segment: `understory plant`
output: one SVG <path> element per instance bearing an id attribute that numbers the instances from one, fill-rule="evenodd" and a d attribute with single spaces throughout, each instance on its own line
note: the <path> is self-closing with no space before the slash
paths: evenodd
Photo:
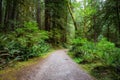
<path id="1" fill-rule="evenodd" d="M 46 41 L 48 39 L 49 39 L 48 33 L 47 31 L 39 30 L 36 22 L 32 21 L 28 22 L 24 22 L 24 23 L 23 27 L 19 28 L 18 27 L 15 31 L 2 35 L 4 34 L 1 34 L 0 39 L 0 66 L 1 68 L 4 67 L 4 66 L 12 61 L 21 60 L 28 60 L 29 58 L 36 57 L 43 55 L 43 53 L 47 52 L 49 50 L 50 46 Z"/>
<path id="2" fill-rule="evenodd" d="M 115 48 L 115 44 L 110 42 L 105 39 L 107 38 L 103 38 L 96 43 L 95 43 L 91 41 L 86 40 L 88 39 L 76 38 L 78 39 L 74 39 L 72 43 L 72 46 L 70 50 L 70 53 L 77 62 L 82 63 L 86 63 L 84 62 L 91 63 L 96 62 L 96 61 L 100 62 L 104 65 L 106 66 L 110 66 L 115 68 L 119 70 L 120 70 L 120 49 L 116 47 Z"/>

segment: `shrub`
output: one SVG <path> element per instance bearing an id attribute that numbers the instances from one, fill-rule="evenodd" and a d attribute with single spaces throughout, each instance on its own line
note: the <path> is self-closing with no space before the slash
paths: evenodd
<path id="1" fill-rule="evenodd" d="M 97 45 L 97 51 L 98 49 L 97 54 L 97 55 L 103 64 L 109 66 L 113 66 L 115 61 L 117 57 L 114 55 L 120 56 L 115 52 L 119 50 L 117 48 L 116 50 L 115 44 L 108 41 L 104 38 L 100 40 Z"/>
<path id="2" fill-rule="evenodd" d="M 98 61 L 102 63 L 107 66 L 111 66 L 116 68 L 120 70 L 120 49 L 115 47 L 114 43 L 112 43 L 108 41 L 104 38 L 101 39 L 98 43 L 94 43 L 86 40 L 87 39 L 82 39 L 78 38 L 78 39 L 73 40 L 72 45 L 73 45 L 71 49 L 70 48 L 70 52 L 73 52 L 71 53 L 73 57 L 74 59 L 75 57 L 75 61 L 80 62 L 91 62 Z"/>
<path id="3" fill-rule="evenodd" d="M 73 56 L 76 57 L 80 58 L 79 57 L 82 59 L 84 59 L 80 61 L 90 62 L 96 57 L 94 56 L 95 50 L 95 44 L 86 40 L 87 39 L 82 39 L 78 38 L 78 39 L 73 40 L 72 45 L 74 46 L 69 50 L 73 52 Z"/>
<path id="4" fill-rule="evenodd" d="M 50 46 L 49 44 L 45 43 L 46 42 L 42 40 L 40 41 L 39 41 L 38 45 L 33 45 L 35 46 L 31 47 L 30 52 L 31 54 L 30 55 L 34 57 L 41 56 L 41 55 L 49 50 Z"/>
<path id="5" fill-rule="evenodd" d="M 1 34 L 0 39 L 0 51 L 4 51 L 5 52 L 0 52 L 2 55 L 6 55 L 5 56 L 1 56 L 0 54 L 0 59 L 5 61 L 3 61 L 4 62 L 8 62 L 14 60 L 27 60 L 32 57 L 35 57 L 40 56 L 44 53 L 48 51 L 50 47 L 46 41 L 48 38 L 49 40 L 48 32 L 46 31 L 39 30 L 37 26 L 36 22 L 32 21 L 33 22 L 26 22 L 24 23 L 24 27 L 20 28 L 17 28 L 15 31 L 4 35 L 5 34 Z M 2 63 L 1 61 L 1 65 Z"/>

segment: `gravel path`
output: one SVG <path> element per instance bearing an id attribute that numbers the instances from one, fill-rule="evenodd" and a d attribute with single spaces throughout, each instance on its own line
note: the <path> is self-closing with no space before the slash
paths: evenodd
<path id="1" fill-rule="evenodd" d="M 23 69 L 20 73 L 23 75 L 16 75 L 18 76 L 18 80 L 92 80 L 94 79 L 83 70 L 67 55 L 66 50 L 58 50 L 54 52 L 52 53 L 54 54 L 52 54 L 47 58 L 39 63 L 35 66 L 31 66 L 31 68 L 29 68 Z"/>

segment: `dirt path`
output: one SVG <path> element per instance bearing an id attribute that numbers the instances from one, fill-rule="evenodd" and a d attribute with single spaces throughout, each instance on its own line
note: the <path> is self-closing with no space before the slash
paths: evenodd
<path id="1" fill-rule="evenodd" d="M 35 66 L 33 67 L 32 65 L 31 68 L 28 68 L 24 69 L 20 72 L 21 74 L 16 75 L 19 77 L 17 77 L 18 79 L 16 80 L 93 80 L 93 78 L 89 76 L 86 72 L 79 68 L 79 66 L 69 58 L 69 56 L 67 55 L 65 50 L 58 50 L 52 54 L 47 58 Z"/>

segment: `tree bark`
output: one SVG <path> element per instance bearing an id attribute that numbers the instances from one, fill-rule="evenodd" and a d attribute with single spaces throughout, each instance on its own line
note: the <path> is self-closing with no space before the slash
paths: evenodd
<path id="1" fill-rule="evenodd" d="M 93 24 L 94 34 L 94 42 L 96 43 L 97 42 L 97 38 L 96 25 L 96 16 L 94 14 L 93 19 L 94 26 Z"/>
<path id="2" fill-rule="evenodd" d="M 42 29 L 41 24 L 41 7 L 40 3 L 41 5 L 41 0 L 37 0 L 37 11 L 36 16 L 37 22 L 39 29 Z"/>
<path id="3" fill-rule="evenodd" d="M 120 9 L 119 11 L 120 5 L 119 6 L 120 1 L 118 0 L 116 2 L 116 8 L 117 20 L 117 24 L 118 22 L 117 26 L 118 24 L 119 34 L 119 41 L 120 39 L 120 14 L 119 16 Z"/>
<path id="4" fill-rule="evenodd" d="M 46 31 L 50 31 L 50 27 L 51 23 L 50 18 L 51 18 L 50 11 L 51 11 L 50 8 L 49 4 L 50 6 L 50 1 L 49 0 L 45 0 L 45 29 Z"/>
<path id="5" fill-rule="evenodd" d="M 70 6 L 70 3 L 68 1 L 68 9 L 72 18 L 75 28 L 76 31 L 77 29 L 77 25 L 74 17 Z"/>
<path id="6" fill-rule="evenodd" d="M 2 0 L 0 0 L 0 26 L 1 28 L 2 20 Z"/>
<path id="7" fill-rule="evenodd" d="M 87 19 L 85 15 L 84 17 L 84 28 L 83 29 L 84 33 L 84 37 L 88 36 L 87 35 L 87 26 L 86 23 L 87 25 L 87 20 L 85 19 Z M 84 1 L 83 6 L 84 4 L 84 9 L 86 9 L 87 5 L 86 6 L 87 1 L 85 0 Z M 86 14 L 86 12 L 83 13 Z"/>
<path id="8" fill-rule="evenodd" d="M 107 38 L 109 42 L 110 40 L 110 34 L 109 36 L 110 32 L 110 28 L 108 24 L 107 31 Z"/>
<path id="9" fill-rule="evenodd" d="M 14 23 L 16 20 L 17 10 L 16 12 L 17 9 L 18 1 L 14 0 L 13 2 L 12 11 L 10 16 L 11 16 L 10 20 L 14 21 L 11 23 L 10 24 L 11 29 L 14 31 L 15 27 L 15 23 Z"/>
<path id="10" fill-rule="evenodd" d="M 5 16 L 4 23 L 6 27 L 5 28 L 5 29 L 9 29 L 10 28 L 10 24 L 8 23 L 10 23 L 10 19 L 12 12 L 12 4 L 13 0 L 12 1 L 8 0 L 6 3 L 6 7 Z"/>

